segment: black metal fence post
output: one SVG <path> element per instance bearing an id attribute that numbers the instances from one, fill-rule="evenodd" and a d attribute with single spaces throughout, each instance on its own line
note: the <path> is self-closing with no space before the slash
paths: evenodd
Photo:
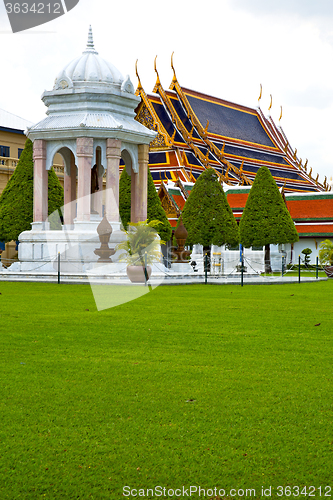
<path id="1" fill-rule="evenodd" d="M 241 285 L 243 288 L 244 276 L 244 260 L 243 253 L 243 249 L 242 247 L 241 258 Z"/>
<path id="2" fill-rule="evenodd" d="M 207 280 L 208 264 L 208 256 L 206 251 L 205 256 L 205 284 L 207 284 Z"/>
<path id="3" fill-rule="evenodd" d="M 318 255 L 316 258 L 316 279 L 318 279 Z"/>
<path id="4" fill-rule="evenodd" d="M 60 284 L 60 252 L 58 252 L 58 284 Z"/>
<path id="5" fill-rule="evenodd" d="M 301 256 L 299 255 L 298 271 L 298 281 L 300 284 L 301 278 Z"/>
<path id="6" fill-rule="evenodd" d="M 145 267 L 144 271 L 145 275 L 145 286 L 147 286 L 148 277 L 147 266 L 147 252 L 145 252 Z"/>

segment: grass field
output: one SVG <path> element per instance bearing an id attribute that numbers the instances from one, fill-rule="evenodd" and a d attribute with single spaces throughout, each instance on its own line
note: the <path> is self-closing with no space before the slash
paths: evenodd
<path id="1" fill-rule="evenodd" d="M 330 497 L 333 467 L 333 353 L 332 324 L 333 280 L 325 282 L 262 286 L 162 286 L 137 300 L 97 313 L 90 286 L 14 283 L 0 282 L 1 365 L 0 500 L 48 499 L 52 500 L 133 498 L 123 486 L 137 490 L 137 498 L 188 498 L 190 485 L 204 488 L 206 495 L 192 492 L 191 498 L 216 498 L 223 487 L 228 498 L 262 498 L 261 489 L 272 487 L 272 498 L 297 498 Z M 166 487 L 165 494 L 153 496 L 149 491 L 157 486 Z M 184 485 L 187 494 L 175 496 Z M 246 497 L 245 489 L 255 489 Z"/>

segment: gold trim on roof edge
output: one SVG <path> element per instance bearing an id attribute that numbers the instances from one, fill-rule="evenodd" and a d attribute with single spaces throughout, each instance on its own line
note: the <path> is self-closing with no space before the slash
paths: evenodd
<path id="1" fill-rule="evenodd" d="M 239 169 L 224 158 L 224 146 L 220 151 L 215 144 L 208 139 L 208 132 L 209 120 L 207 120 L 207 124 L 205 128 L 204 128 L 191 107 L 188 100 L 179 83 L 176 78 L 173 82 L 173 89 L 175 89 L 178 96 L 182 102 L 188 114 L 189 118 L 196 129 L 199 135 L 204 142 L 207 148 L 215 154 L 221 163 L 227 167 L 228 171 L 232 170 L 239 178 L 239 182 L 245 182 L 249 185 L 252 185 L 253 181 L 243 174 L 239 172 Z M 225 182 L 229 182 L 229 177 L 222 176 L 224 174 L 217 173 L 222 177 Z"/>
<path id="2" fill-rule="evenodd" d="M 159 119 L 157 114 L 142 86 L 138 73 L 137 66 L 136 62 L 136 74 L 138 78 L 138 87 L 136 91 L 136 95 L 140 97 L 142 101 L 139 105 L 139 110 L 137 113 L 137 118 L 142 108 L 144 104 L 145 105 L 152 118 L 154 122 L 154 126 L 156 127 L 158 134 L 164 138 L 165 145 L 161 144 L 160 147 L 158 145 L 157 148 L 165 148 L 165 146 L 170 148 L 172 147 L 172 143 L 168 134 L 163 125 Z M 157 140 L 158 136 L 153 142 L 153 143 Z"/>

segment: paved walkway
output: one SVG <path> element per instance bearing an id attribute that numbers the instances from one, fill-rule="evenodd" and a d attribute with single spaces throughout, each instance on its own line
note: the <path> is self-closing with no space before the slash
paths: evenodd
<path id="1" fill-rule="evenodd" d="M 125 274 L 121 274 L 96 276 L 98 275 L 87 273 L 78 274 L 70 273 L 60 275 L 60 283 L 77 284 L 123 285 L 133 285 Z M 178 274 L 167 275 L 159 274 L 154 274 L 149 281 L 152 286 L 167 285 L 176 285 L 205 284 L 205 276 L 201 274 L 182 275 Z M 56 272 L 43 273 L 33 272 L 0 272 L 0 281 L 23 282 L 41 282 L 58 283 L 58 276 Z M 243 285 L 254 284 L 275 284 L 298 283 L 299 277 L 285 275 L 283 276 L 264 276 L 243 274 Z M 227 276 L 212 276 L 208 274 L 207 280 L 207 284 L 224 285 L 241 285 L 241 277 L 240 273 L 235 273 Z M 318 278 L 301 276 L 301 283 L 327 281 L 327 277 Z M 139 284 L 136 286 L 145 286 Z"/>

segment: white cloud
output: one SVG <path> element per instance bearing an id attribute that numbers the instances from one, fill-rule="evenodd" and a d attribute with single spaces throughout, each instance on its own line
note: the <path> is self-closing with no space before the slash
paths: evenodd
<path id="1" fill-rule="evenodd" d="M 260 15 L 266 14 L 271 15 L 279 14 L 280 15 L 292 14 L 302 18 L 313 17 L 326 17 L 328 16 L 333 17 L 333 5 L 331 0 L 278 0 L 280 1 L 273 0 L 251 0 L 251 3 L 247 0 L 229 0 L 230 6 L 244 10 L 247 10 Z"/>

